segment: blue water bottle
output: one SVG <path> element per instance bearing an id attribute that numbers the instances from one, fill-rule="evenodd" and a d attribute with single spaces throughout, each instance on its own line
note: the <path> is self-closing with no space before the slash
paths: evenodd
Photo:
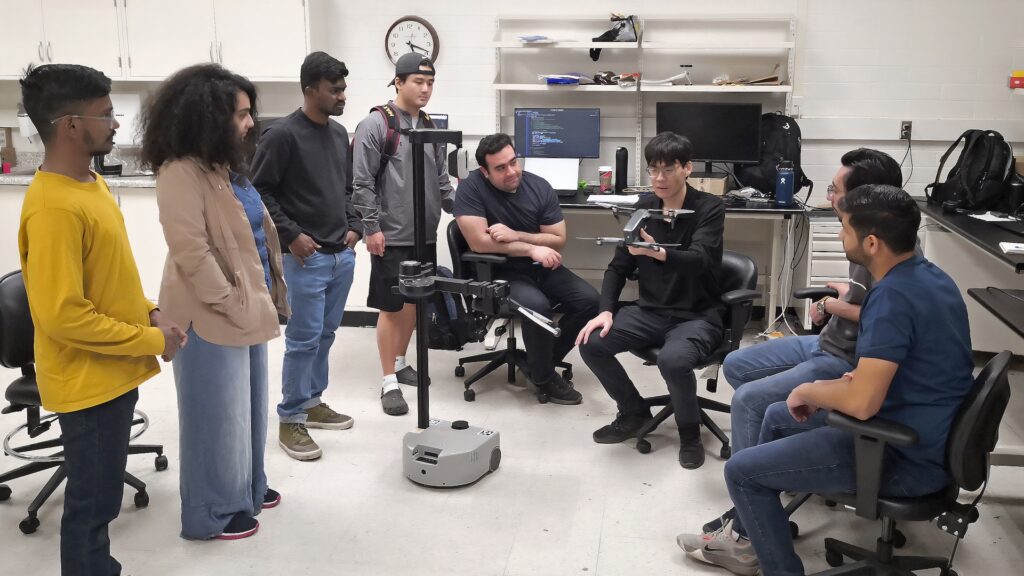
<path id="1" fill-rule="evenodd" d="M 775 191 L 775 203 L 779 206 L 791 206 L 793 203 L 795 180 L 794 167 L 792 162 L 784 160 L 777 165 L 777 173 Z"/>

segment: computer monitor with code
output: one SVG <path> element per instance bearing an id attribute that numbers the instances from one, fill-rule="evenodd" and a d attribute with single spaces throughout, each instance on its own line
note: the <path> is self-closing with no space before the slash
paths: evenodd
<path id="1" fill-rule="evenodd" d="M 598 158 L 600 138 L 600 108 L 516 108 L 515 112 L 515 147 L 518 155 L 527 158 Z"/>
<path id="2" fill-rule="evenodd" d="M 656 132 L 670 131 L 687 137 L 693 145 L 693 161 L 706 162 L 706 172 L 711 174 L 711 162 L 744 164 L 760 162 L 760 147 L 761 143 L 760 120 L 762 109 L 760 104 L 669 102 L 657 102 L 656 107 Z"/>

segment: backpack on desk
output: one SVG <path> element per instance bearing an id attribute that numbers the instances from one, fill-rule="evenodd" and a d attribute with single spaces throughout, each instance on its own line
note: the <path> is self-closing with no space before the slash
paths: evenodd
<path id="1" fill-rule="evenodd" d="M 801 148 L 802 142 L 800 128 L 794 119 L 778 112 L 762 114 L 760 127 L 761 139 L 761 159 L 758 164 L 741 167 L 737 172 L 736 177 L 742 185 L 752 187 L 762 192 L 774 195 L 776 185 L 777 167 L 784 160 L 790 161 L 794 164 L 795 183 L 794 194 L 804 187 L 810 187 L 813 191 L 813 182 L 806 177 L 801 167 Z"/>
<path id="2" fill-rule="evenodd" d="M 929 203 L 942 205 L 951 209 L 961 208 L 971 211 L 988 210 L 1011 211 L 1010 184 L 1014 174 L 1014 159 L 1012 149 L 999 132 L 988 130 L 971 130 L 964 132 L 943 154 L 934 182 L 925 186 L 925 193 Z M 960 155 L 949 172 L 944 183 L 940 181 L 945 162 L 963 140 L 964 145 Z"/>

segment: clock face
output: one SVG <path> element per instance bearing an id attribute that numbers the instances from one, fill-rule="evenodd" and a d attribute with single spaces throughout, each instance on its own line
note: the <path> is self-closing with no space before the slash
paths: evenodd
<path id="1" fill-rule="evenodd" d="M 389 29 L 385 37 L 385 50 L 392 63 L 396 63 L 401 56 L 409 52 L 416 52 L 428 57 L 436 63 L 439 47 L 438 36 L 433 27 L 424 19 L 412 16 L 407 16 L 397 20 Z"/>

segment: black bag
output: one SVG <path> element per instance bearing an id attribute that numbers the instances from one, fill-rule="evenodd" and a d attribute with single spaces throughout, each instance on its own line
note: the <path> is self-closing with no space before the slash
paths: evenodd
<path id="1" fill-rule="evenodd" d="M 426 308 L 428 323 L 428 348 L 439 350 L 461 350 L 464 345 L 471 340 L 474 333 L 474 318 L 468 314 L 462 298 L 447 292 L 436 291 L 426 302 Z M 453 278 L 452 271 L 439 265 L 436 269 L 436 275 L 448 278 Z"/>
<path id="2" fill-rule="evenodd" d="M 612 28 L 600 35 L 591 39 L 595 42 L 637 42 L 639 38 L 639 33 L 640 29 L 635 15 L 626 15 L 612 13 L 610 20 L 613 24 Z M 595 62 L 599 60 L 601 53 L 601 48 L 591 48 L 589 52 L 591 59 Z"/>
<path id="3" fill-rule="evenodd" d="M 778 164 L 784 160 L 793 162 L 795 178 L 794 196 L 804 187 L 810 187 L 813 191 L 813 182 L 806 177 L 801 167 L 801 149 L 802 141 L 800 128 L 794 119 L 778 112 L 763 114 L 761 118 L 761 159 L 758 164 L 743 166 L 737 172 L 736 177 L 741 185 L 752 187 L 762 192 L 774 195 L 775 190 Z"/>
<path id="4" fill-rule="evenodd" d="M 999 132 L 988 130 L 966 130 L 943 154 L 934 182 L 924 188 L 929 203 L 937 204 L 951 210 L 960 208 L 972 211 L 994 210 L 1008 212 L 1014 208 L 1011 204 L 1011 184 L 1014 174 L 1014 159 L 1012 149 Z M 945 162 L 963 140 L 964 146 L 959 157 L 947 175 L 944 183 L 940 181 Z"/>

